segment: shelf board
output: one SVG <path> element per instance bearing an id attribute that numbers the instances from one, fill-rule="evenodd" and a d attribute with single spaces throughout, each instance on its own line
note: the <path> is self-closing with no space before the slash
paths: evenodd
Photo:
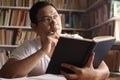
<path id="1" fill-rule="evenodd" d="M 80 10 L 68 9 L 58 9 L 59 12 L 75 12 L 79 13 L 77 12 L 82 13 L 86 12 L 86 10 Z"/>
<path id="2" fill-rule="evenodd" d="M 31 27 L 29 26 L 0 26 L 0 28 L 5 29 L 20 29 L 31 30 Z M 73 31 L 71 30 L 78 31 L 87 31 L 87 29 L 81 28 L 77 29 L 79 28 L 64 28 L 61 30 L 66 31 Z"/>
<path id="3" fill-rule="evenodd" d="M 101 24 L 100 22 L 99 24 L 92 27 L 86 30 L 88 30 L 89 31 L 97 28 L 103 25 L 104 24 L 114 20 L 120 20 L 120 17 L 113 17 L 109 19 L 105 21 L 104 20 Z"/>
<path id="4" fill-rule="evenodd" d="M 97 0 L 94 4 L 93 2 L 93 6 L 92 4 L 88 9 L 87 7 L 86 11 L 91 11 L 89 10 L 95 9 L 95 8 L 103 3 L 103 0 Z"/>
<path id="5" fill-rule="evenodd" d="M 0 9 L 13 9 L 26 10 L 30 10 L 30 7 L 24 7 L 12 6 L 0 6 Z M 82 13 L 87 11 L 85 10 L 81 10 L 69 9 L 58 9 L 59 12 L 77 12 L 81 13 L 82 11 Z"/>
<path id="6" fill-rule="evenodd" d="M 63 31 L 73 31 L 71 30 L 76 31 L 86 31 L 86 29 L 82 28 L 76 29 L 78 28 L 63 28 Z"/>
<path id="7" fill-rule="evenodd" d="M 0 28 L 9 29 L 24 29 L 31 30 L 31 27 L 29 26 L 0 26 Z"/>
<path id="8" fill-rule="evenodd" d="M 1 9 L 14 9 L 25 10 L 29 10 L 31 8 L 29 7 L 24 7 L 12 6 L 0 6 Z"/>
<path id="9" fill-rule="evenodd" d="M 0 45 L 0 50 L 9 50 L 14 49 L 18 47 L 18 45 Z"/>

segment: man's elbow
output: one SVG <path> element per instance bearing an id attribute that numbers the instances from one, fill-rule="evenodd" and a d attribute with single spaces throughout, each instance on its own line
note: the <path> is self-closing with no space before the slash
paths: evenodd
<path id="1" fill-rule="evenodd" d="M 110 74 L 109 68 L 107 72 L 106 70 L 106 76 L 107 78 L 111 75 Z"/>
<path id="2" fill-rule="evenodd" d="M 9 79 L 13 78 L 17 78 L 24 77 L 27 75 L 23 74 L 15 73 L 10 72 L 6 72 L 0 71 L 0 77 L 3 78 L 11 78 Z"/>

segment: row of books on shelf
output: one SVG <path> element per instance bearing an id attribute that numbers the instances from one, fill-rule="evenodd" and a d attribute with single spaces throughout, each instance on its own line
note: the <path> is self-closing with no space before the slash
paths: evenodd
<path id="1" fill-rule="evenodd" d="M 17 10 L 11 9 L 13 10 L 9 9 L 0 9 L 0 25 L 7 26 L 29 26 L 30 25 L 29 12 L 25 10 Z"/>
<path id="2" fill-rule="evenodd" d="M 18 27 L 19 26 L 30 26 L 30 23 L 29 14 L 28 10 L 23 10 L 9 9 L 0 9 L 0 25 L 3 26 L 14 26 Z M 83 21 L 79 19 L 82 19 L 80 17 L 80 13 L 75 14 L 71 15 L 71 17 L 70 19 L 70 15 L 68 14 L 63 14 L 61 13 L 62 24 L 63 28 L 68 27 L 72 26 L 70 27 L 73 28 L 78 28 L 82 25 L 80 24 L 81 22 L 79 21 Z M 71 18 L 71 22 L 70 21 L 70 20 Z M 70 26 L 70 22 L 71 24 Z"/>
<path id="3" fill-rule="evenodd" d="M 79 13 L 75 14 L 72 14 L 70 17 L 69 14 L 63 14 L 61 15 L 62 27 L 65 28 L 73 28 L 77 29 L 81 28 L 82 25 L 83 27 L 82 21 L 83 23 L 82 17 L 83 16 Z"/>
<path id="4" fill-rule="evenodd" d="M 0 0 L 0 5 L 3 6 L 16 6 L 23 7 L 21 6 L 28 7 L 29 5 L 29 0 Z M 32 1 L 33 0 L 31 0 L 31 1 Z"/>
<path id="5" fill-rule="evenodd" d="M 24 7 L 29 7 L 33 5 L 35 3 L 39 1 L 46 1 L 50 2 L 55 5 L 58 9 L 76 9 L 77 10 L 86 8 L 85 7 L 85 5 L 82 5 L 84 1 L 80 0 L 0 0 L 0 5 L 3 6 L 11 6 Z M 76 4 L 76 6 L 73 5 Z"/>
<path id="6" fill-rule="evenodd" d="M 1 28 L 0 31 L 0 44 L 2 45 L 6 44 L 7 45 L 13 45 L 17 44 L 18 45 L 22 43 L 27 40 L 33 39 L 37 37 L 37 34 L 34 32 L 30 30 L 25 30 L 20 28 L 16 29 L 11 29 Z M 83 31 L 77 31 L 73 30 L 72 32 L 78 33 L 79 34 L 84 37 L 88 36 L 87 37 L 90 38 L 88 37 L 91 33 L 87 33 L 90 32 L 92 32 L 92 35 L 91 37 L 101 36 L 110 35 L 116 37 L 116 40 L 119 41 L 120 41 L 120 26 L 119 28 L 120 24 L 120 20 L 112 20 L 110 21 L 105 23 L 100 26 L 96 27 L 97 28 L 92 28 L 89 30 L 90 29 Z M 65 32 L 70 32 L 68 31 L 62 30 Z"/>
<path id="7" fill-rule="evenodd" d="M 10 57 L 10 52 L 12 51 L 7 51 L 4 50 L 0 51 L 0 70 L 1 68 L 6 62 Z"/>
<path id="8" fill-rule="evenodd" d="M 13 30 L 5 29 L 0 29 L 0 45 L 19 45 L 25 41 L 27 40 L 31 40 L 37 37 L 37 34 L 36 33 L 32 31 L 28 31 L 20 29 L 16 30 L 18 29 Z"/>
<path id="9" fill-rule="evenodd" d="M 90 20 L 90 27 L 92 27 L 101 23 L 113 17 L 120 17 L 120 1 L 116 1 L 112 0 L 111 2 L 107 2 L 103 4 L 97 8 L 93 10 L 88 13 Z"/>

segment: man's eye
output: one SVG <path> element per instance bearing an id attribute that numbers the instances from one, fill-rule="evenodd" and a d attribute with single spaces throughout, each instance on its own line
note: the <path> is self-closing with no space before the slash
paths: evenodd
<path id="1" fill-rule="evenodd" d="M 51 19 L 49 18 L 45 19 L 48 21 L 51 21 Z"/>
<path id="2" fill-rule="evenodd" d="M 48 17 L 49 18 L 45 18 L 45 21 L 47 21 L 51 22 L 52 19 Z"/>
<path id="3" fill-rule="evenodd" d="M 53 17 L 54 19 L 58 17 L 58 15 L 54 15 Z"/>

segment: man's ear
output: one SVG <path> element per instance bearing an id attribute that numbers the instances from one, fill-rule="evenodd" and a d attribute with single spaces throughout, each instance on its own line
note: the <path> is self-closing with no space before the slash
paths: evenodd
<path id="1" fill-rule="evenodd" d="M 35 23 L 31 23 L 31 26 L 32 30 L 36 32 L 37 25 Z"/>

